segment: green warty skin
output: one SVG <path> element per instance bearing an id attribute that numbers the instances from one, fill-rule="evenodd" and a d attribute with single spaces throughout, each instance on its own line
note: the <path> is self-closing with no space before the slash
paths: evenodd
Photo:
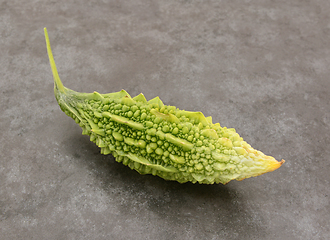
<path id="1" fill-rule="evenodd" d="M 277 169 L 284 161 L 278 162 L 272 157 L 265 155 L 261 152 L 254 149 L 248 144 L 231 128 L 221 127 L 219 123 L 213 124 L 211 117 L 206 117 L 200 112 L 192 112 L 178 109 L 174 106 L 164 105 L 162 101 L 157 97 L 151 100 L 147 101 L 142 93 L 133 98 L 124 90 L 108 94 L 92 93 L 79 93 L 64 87 L 58 75 L 49 42 L 48 35 L 45 28 L 45 33 L 49 57 L 54 77 L 54 93 L 60 108 L 82 128 L 82 134 L 90 136 L 90 140 L 100 147 L 102 154 L 112 154 L 118 162 L 122 163 L 142 174 L 153 174 L 167 180 L 173 180 L 183 183 L 187 182 L 208 184 L 219 183 L 225 184 L 233 179 L 242 180 L 246 178 L 260 175 Z"/>

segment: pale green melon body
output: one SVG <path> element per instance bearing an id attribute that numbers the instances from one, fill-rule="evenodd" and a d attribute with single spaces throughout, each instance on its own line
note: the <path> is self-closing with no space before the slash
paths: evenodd
<path id="1" fill-rule="evenodd" d="M 211 184 L 216 183 L 226 183 L 233 179 L 240 180 L 245 178 L 259 175 L 277 169 L 284 161 L 280 162 L 254 149 L 248 144 L 232 129 L 222 128 L 219 123 L 213 124 L 211 116 L 207 118 L 200 112 L 191 112 L 180 110 L 173 106 L 167 106 L 157 97 L 149 101 L 141 94 L 133 98 L 124 90 L 119 92 L 106 94 L 92 93 L 79 93 L 66 88 L 62 84 L 59 78 L 51 51 L 47 33 L 45 30 L 48 51 L 55 82 L 54 92 L 57 100 L 62 110 L 76 121 L 83 128 L 83 134 L 90 136 L 90 140 L 97 144 L 101 149 L 101 154 L 112 154 L 119 161 L 142 174 L 150 174 L 157 175 L 167 180 L 175 180 L 181 183 L 187 182 Z"/>

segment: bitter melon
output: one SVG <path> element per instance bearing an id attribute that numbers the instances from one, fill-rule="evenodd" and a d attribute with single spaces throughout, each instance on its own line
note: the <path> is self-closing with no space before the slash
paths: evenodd
<path id="1" fill-rule="evenodd" d="M 148 101 L 142 93 L 132 98 L 124 89 L 118 92 L 103 94 L 97 92 L 89 93 L 80 93 L 64 87 L 59 77 L 51 49 L 48 34 L 45 27 L 44 31 L 49 59 L 54 79 L 54 93 L 60 108 L 82 128 L 82 134 L 90 136 L 90 140 L 101 148 L 101 154 L 112 154 L 116 160 L 143 174 L 153 174 L 167 180 L 175 180 L 181 183 L 187 182 L 208 184 L 219 183 L 225 184 L 234 179 L 241 180 L 275 170 L 283 164 L 284 160 L 279 162 L 272 157 L 254 149 L 239 136 L 234 129 L 223 127 L 218 123 L 212 124 L 212 117 L 205 117 L 203 113 L 180 110 L 174 106 L 164 105 L 158 96 Z"/>

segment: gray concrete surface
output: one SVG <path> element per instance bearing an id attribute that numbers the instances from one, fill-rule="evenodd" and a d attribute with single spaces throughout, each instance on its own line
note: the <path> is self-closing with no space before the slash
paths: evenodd
<path id="1" fill-rule="evenodd" d="M 330 0 L 304 1 L 144 1 L 140 0 L 122 1 L 77 1 L 69 0 L 47 1 L 12 1 L 0 1 L 0 157 L 0 239 L 330 239 L 329 183 L 330 129 Z M 47 26 L 61 79 L 67 87 L 84 92 L 98 91 L 104 93 L 125 89 L 133 96 L 143 92 L 148 100 L 158 95 L 166 104 L 193 111 L 201 110 L 223 126 L 234 127 L 241 136 L 255 148 L 286 162 L 282 167 L 274 172 L 239 182 L 233 181 L 226 185 L 204 185 L 169 182 L 153 176 L 143 176 L 114 161 L 113 156 L 103 156 L 89 138 L 81 135 L 80 127 L 60 110 L 53 95 L 53 83 L 42 28 Z"/>

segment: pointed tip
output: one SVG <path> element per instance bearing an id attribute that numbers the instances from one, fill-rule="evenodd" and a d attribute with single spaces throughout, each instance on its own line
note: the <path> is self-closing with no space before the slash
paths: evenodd
<path id="1" fill-rule="evenodd" d="M 264 174 L 270 172 L 274 171 L 281 167 L 281 165 L 286 161 L 284 160 L 278 161 L 274 158 L 270 156 L 265 155 L 262 153 L 258 151 L 258 157 L 253 161 L 257 164 L 255 164 L 252 166 L 250 166 L 250 170 L 251 170 L 249 174 L 246 174 L 242 175 L 235 180 L 241 181 L 247 178 L 259 176 Z"/>
<path id="2" fill-rule="evenodd" d="M 272 161 L 270 162 L 268 170 L 270 170 L 267 172 L 271 172 L 279 168 L 285 161 L 283 158 L 280 162 L 276 160 L 274 161 Z"/>
<path id="3" fill-rule="evenodd" d="M 278 161 L 274 158 L 270 156 L 264 155 L 265 156 L 261 159 L 260 159 L 264 166 L 265 166 L 263 170 L 256 174 L 256 176 L 262 175 L 262 174 L 275 171 L 276 170 L 281 167 L 281 165 L 286 161 L 284 160 Z"/>
<path id="4" fill-rule="evenodd" d="M 65 89 L 60 79 L 58 74 L 57 69 L 54 58 L 52 52 L 49 39 L 48 33 L 46 28 L 45 26 L 44 31 L 45 37 L 47 49 L 49 59 L 51 68 L 52 70 L 54 81 L 54 87 L 61 92 L 65 92 Z"/>

